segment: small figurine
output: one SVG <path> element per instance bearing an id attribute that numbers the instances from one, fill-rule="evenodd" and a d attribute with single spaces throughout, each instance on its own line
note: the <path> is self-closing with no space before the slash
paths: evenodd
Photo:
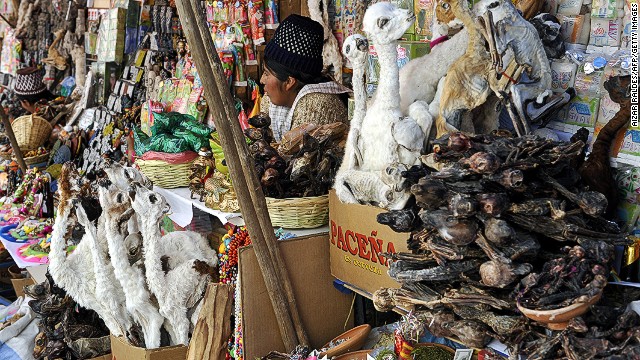
<path id="1" fill-rule="evenodd" d="M 204 184 L 207 179 L 212 176 L 212 174 L 215 169 L 215 160 L 210 149 L 204 147 L 198 152 L 198 156 L 190 167 L 191 172 L 190 179 L 189 188 L 191 192 L 191 199 L 195 199 L 194 194 L 199 196 L 199 201 L 203 201 L 206 194 Z"/>

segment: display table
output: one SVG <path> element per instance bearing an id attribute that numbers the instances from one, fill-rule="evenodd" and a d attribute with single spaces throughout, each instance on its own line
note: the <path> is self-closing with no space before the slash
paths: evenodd
<path id="1" fill-rule="evenodd" d="M 218 218 L 223 225 L 229 223 L 238 226 L 242 226 L 245 224 L 243 219 L 241 213 L 227 213 L 209 208 L 202 202 L 197 199 L 191 199 L 191 194 L 189 188 L 182 188 L 166 189 L 155 186 L 153 190 L 163 195 L 171 207 L 171 211 L 168 215 L 171 220 L 181 227 L 186 227 L 192 222 L 193 216 L 193 206 Z M 317 234 L 328 233 L 329 229 L 328 225 L 312 229 L 283 229 L 287 232 L 300 236 L 313 235 Z"/>

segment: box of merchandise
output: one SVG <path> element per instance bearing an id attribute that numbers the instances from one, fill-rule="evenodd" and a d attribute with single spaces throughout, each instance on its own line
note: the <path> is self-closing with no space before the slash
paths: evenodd
<path id="1" fill-rule="evenodd" d="M 566 105 L 564 110 L 565 112 L 564 123 L 571 125 L 575 125 L 587 127 L 594 127 L 596 122 L 599 109 L 600 97 L 583 96 L 576 96 L 570 103 Z"/>
<path id="2" fill-rule="evenodd" d="M 435 17 L 435 10 L 436 0 L 414 0 L 414 10 L 416 18 L 413 28 L 414 28 L 414 34 L 421 39 L 431 40 L 432 36 L 432 27 Z"/>
<path id="3" fill-rule="evenodd" d="M 26 278 L 22 279 L 11 279 L 11 282 L 17 297 L 20 297 L 24 295 L 24 288 L 25 286 L 34 285 L 35 283 L 34 279 L 32 278 Z"/>
<path id="4" fill-rule="evenodd" d="M 97 50 L 98 34 L 90 32 L 85 32 L 85 50 L 86 54 L 93 55 L 97 55 Z"/>
<path id="5" fill-rule="evenodd" d="M 91 360 L 112 360 L 113 358 L 111 353 L 99 357 L 88 359 Z"/>
<path id="6" fill-rule="evenodd" d="M 388 276 L 386 260 L 381 254 L 386 253 L 407 252 L 407 244 L 410 234 L 404 233 L 396 233 L 387 226 L 377 223 L 377 215 L 387 211 L 376 207 L 357 204 L 345 204 L 340 201 L 333 190 L 329 193 L 329 222 L 330 226 L 329 237 L 331 274 L 338 279 L 368 293 L 372 293 L 382 287 L 391 288 L 397 288 L 401 285 Z"/>
<path id="7" fill-rule="evenodd" d="M 397 64 L 400 69 L 411 60 L 426 55 L 430 49 L 429 43 L 412 41 L 399 41 L 397 48 Z M 377 84 L 379 78 L 380 66 L 377 53 L 374 46 L 370 45 L 369 49 L 368 64 L 366 75 L 368 84 Z"/>
<path id="8" fill-rule="evenodd" d="M 133 346 L 127 342 L 124 338 L 110 335 L 112 356 L 114 360 L 182 360 L 186 359 L 188 347 L 182 345 L 176 346 L 170 346 L 153 349 L 147 349 Z"/>

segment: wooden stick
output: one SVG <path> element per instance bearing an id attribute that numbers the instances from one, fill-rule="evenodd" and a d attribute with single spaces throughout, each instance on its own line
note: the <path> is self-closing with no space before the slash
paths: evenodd
<path id="1" fill-rule="evenodd" d="M 12 29 L 16 27 L 16 25 L 9 21 L 4 15 L 0 13 L 0 19 L 1 19 Z"/>
<path id="2" fill-rule="evenodd" d="M 16 139 L 10 122 L 3 108 L 0 108 L 0 117 L 5 128 L 5 132 L 10 141 L 16 158 L 19 166 L 25 175 L 27 171 L 27 166 L 24 160 L 22 152 L 20 149 Z"/>
<path id="3" fill-rule="evenodd" d="M 201 77 L 210 109 L 214 115 L 217 130 L 220 134 L 222 146 L 228 163 L 231 176 L 245 222 L 256 251 L 257 259 L 261 269 L 278 324 L 284 345 L 289 352 L 302 342 L 307 344 L 306 337 L 295 303 L 288 278 L 284 264 L 276 261 L 282 257 L 271 255 L 279 252 L 262 189 L 256 174 L 253 161 L 249 154 L 244 135 L 239 124 L 233 100 L 223 73 L 220 61 L 207 26 L 203 18 L 199 0 L 175 2 L 195 62 Z"/>
<path id="4" fill-rule="evenodd" d="M 224 359 L 227 352 L 228 341 L 231 335 L 231 322 L 233 298 L 233 291 L 231 285 L 225 284 L 215 284 L 211 283 L 208 287 L 203 299 L 203 303 L 193 335 L 188 348 L 187 360 L 207 360 Z"/>

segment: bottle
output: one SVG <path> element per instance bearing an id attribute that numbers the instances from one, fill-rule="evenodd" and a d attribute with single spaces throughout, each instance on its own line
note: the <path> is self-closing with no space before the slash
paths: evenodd
<path id="1" fill-rule="evenodd" d="M 633 244 L 629 246 L 625 249 L 625 254 L 619 276 L 622 281 L 631 282 L 640 282 L 640 277 L 639 279 L 640 271 L 640 264 L 639 260 L 640 254 L 640 237 L 635 236 L 631 235 L 629 239 L 633 240 Z"/>

